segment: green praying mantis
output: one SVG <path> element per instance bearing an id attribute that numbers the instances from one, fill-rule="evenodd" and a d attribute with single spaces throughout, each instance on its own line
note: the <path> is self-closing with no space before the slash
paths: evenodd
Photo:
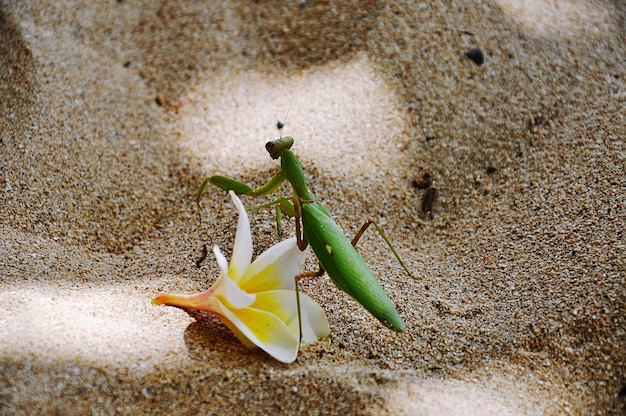
<path id="1" fill-rule="evenodd" d="M 298 286 L 298 280 L 304 277 L 322 276 L 326 271 L 338 287 L 359 303 L 383 324 L 393 330 L 401 332 L 407 328 L 392 302 L 373 273 L 355 247 L 359 239 L 369 225 L 373 224 L 406 272 L 411 274 L 380 227 L 374 221 L 367 221 L 361 228 L 353 240 L 348 240 L 328 212 L 308 188 L 301 164 L 291 149 L 294 142 L 292 137 L 286 136 L 267 143 L 266 148 L 273 160 L 280 158 L 281 170 L 265 184 L 255 189 L 244 183 L 222 176 L 210 176 L 203 181 L 196 194 L 196 203 L 199 209 L 200 198 L 210 183 L 226 191 L 233 190 L 236 194 L 254 197 L 268 195 L 276 191 L 285 181 L 289 182 L 293 190 L 293 196 L 279 198 L 272 202 L 252 209 L 256 209 L 276 205 L 277 224 L 280 232 L 281 211 L 290 216 L 295 217 L 297 243 L 300 250 L 304 250 L 310 245 L 320 265 L 319 271 L 304 273 L 295 276 L 296 282 L 297 305 L 300 309 Z"/>

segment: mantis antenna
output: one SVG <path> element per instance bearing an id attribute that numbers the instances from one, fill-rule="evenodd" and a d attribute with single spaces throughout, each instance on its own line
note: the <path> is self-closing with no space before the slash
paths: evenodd
<path id="1" fill-rule="evenodd" d="M 295 98 L 296 94 L 295 92 L 294 92 L 287 111 L 286 116 L 285 114 L 284 122 L 282 122 L 279 120 L 277 124 L 277 127 L 279 131 L 279 136 L 282 137 L 282 129 L 283 129 L 285 125 Z"/>

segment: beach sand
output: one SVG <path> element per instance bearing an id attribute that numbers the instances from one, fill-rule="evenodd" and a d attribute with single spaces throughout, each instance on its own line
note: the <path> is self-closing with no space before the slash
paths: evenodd
<path id="1" fill-rule="evenodd" d="M 0 414 L 144 414 L 581 415 L 623 415 L 626 411 L 626 4 L 618 0 L 492 0 L 299 2 L 295 1 L 23 1 L 0 4 Z M 193 198 L 201 181 L 210 174 L 227 175 L 255 185 L 264 184 L 280 167 L 264 150 L 265 141 L 278 137 L 277 121 L 287 122 L 282 134 L 291 135 L 311 188 L 350 238 L 368 217 L 382 224 L 414 276 L 408 276 L 373 230 L 360 239 L 359 249 L 408 324 L 405 333 L 390 332 L 325 277 L 302 281 L 302 289 L 324 307 L 331 325 L 331 338 L 303 347 L 296 362 L 283 365 L 262 352 L 245 349 L 217 318 L 149 304 L 161 293 L 193 293 L 208 288 L 219 274 L 212 255 L 196 268 L 204 244 L 217 245 L 230 256 L 237 214 L 227 195 L 212 188 L 202 200 L 203 224 L 199 223 Z M 256 255 L 278 241 L 272 209 L 250 213 Z M 414 186 L 428 173 L 437 192 L 430 213 L 422 210 L 426 190 Z M 479 66 L 465 55 L 479 47 L 485 62 Z M 248 207 L 265 201 L 243 198 Z M 294 220 L 285 229 L 294 235 Z M 310 254 L 307 269 L 316 267 Z"/>

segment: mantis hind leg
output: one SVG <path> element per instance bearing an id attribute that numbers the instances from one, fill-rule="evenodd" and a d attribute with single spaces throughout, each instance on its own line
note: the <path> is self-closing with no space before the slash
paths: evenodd
<path id="1" fill-rule="evenodd" d="M 373 224 L 373 221 L 369 220 L 367 220 L 361 227 L 360 229 L 352 240 L 351 242 L 352 246 L 356 248 L 356 246 L 359 240 L 364 233 L 371 224 Z"/>
<path id="2" fill-rule="evenodd" d="M 359 230 L 356 235 L 351 242 L 352 246 L 356 248 L 357 243 L 369 226 L 373 224 L 379 234 L 383 239 L 407 274 L 412 277 L 411 273 L 406 266 L 382 229 L 377 223 L 371 220 L 367 220 Z"/>

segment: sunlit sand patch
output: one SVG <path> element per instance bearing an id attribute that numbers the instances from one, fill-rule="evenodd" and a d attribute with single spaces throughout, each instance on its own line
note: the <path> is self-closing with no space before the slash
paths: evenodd
<path id="1" fill-rule="evenodd" d="M 133 290 L 129 286 L 104 284 L 89 288 L 77 288 L 67 295 L 67 288 L 60 288 L 53 285 L 40 285 L 16 284 L 0 292 L 0 301 L 3 305 L 0 320 L 3 340 L 0 352 L 3 356 L 38 356 L 45 350 L 49 359 L 68 360 L 78 360 L 89 363 L 122 365 L 134 367 L 154 356 L 162 355 L 175 348 L 184 349 L 181 339 L 170 339 L 166 342 L 153 342 L 163 337 L 162 333 L 148 332 L 150 316 L 148 308 L 155 308 L 145 299 L 127 294 Z M 183 319 L 180 326 L 185 327 L 188 323 Z M 164 324 L 162 330 L 166 333 Z"/>
<path id="2" fill-rule="evenodd" d="M 500 415 L 543 414 L 546 410 L 547 397 L 542 397 L 542 393 L 532 386 L 520 382 L 513 377 L 507 376 L 496 376 L 486 380 L 476 379 L 472 380 L 442 379 L 431 379 L 416 381 L 406 384 L 399 383 L 396 388 L 391 389 L 388 401 L 388 410 L 393 414 L 430 415 Z"/>
<path id="3" fill-rule="evenodd" d="M 541 35 L 564 34 L 572 33 L 583 28 L 592 32 L 603 32 L 607 31 L 602 27 L 607 20 L 607 16 L 616 13 L 615 8 L 606 2 L 600 3 L 596 1 L 576 0 L 495 0 L 505 13 L 517 20 L 528 31 Z"/>
<path id="4" fill-rule="evenodd" d="M 243 168 L 266 169 L 269 159 L 264 149 L 265 142 L 279 137 L 277 121 L 284 121 L 289 110 L 283 134 L 293 136 L 296 140 L 294 149 L 305 161 L 324 160 L 338 176 L 352 172 L 378 170 L 385 172 L 393 168 L 391 158 L 384 158 L 385 152 L 397 151 L 402 142 L 405 116 L 399 107 L 395 93 L 377 73 L 376 69 L 365 54 L 360 54 L 346 63 L 311 68 L 296 75 L 278 77 L 275 73 L 248 72 L 220 74 L 200 84 L 184 99 L 185 105 L 181 108 L 179 130 L 182 146 L 194 157 L 198 159 L 207 173 L 218 173 L 236 176 Z M 367 135 L 355 133 L 355 124 L 366 127 Z M 372 158 L 371 154 L 381 154 L 378 158 Z M 260 102 L 256 97 L 265 97 Z"/>

